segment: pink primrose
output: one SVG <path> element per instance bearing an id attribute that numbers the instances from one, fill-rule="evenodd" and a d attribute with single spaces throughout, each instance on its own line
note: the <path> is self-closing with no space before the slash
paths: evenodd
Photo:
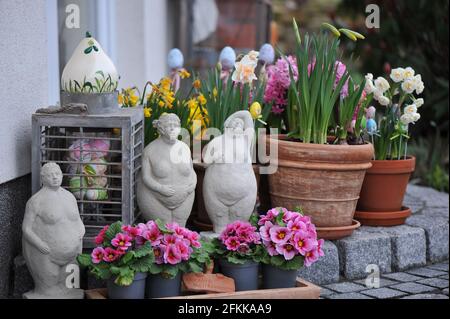
<path id="1" fill-rule="evenodd" d="M 92 262 L 96 264 L 100 263 L 102 261 L 105 254 L 105 250 L 101 247 L 97 247 L 92 251 L 91 256 Z"/>

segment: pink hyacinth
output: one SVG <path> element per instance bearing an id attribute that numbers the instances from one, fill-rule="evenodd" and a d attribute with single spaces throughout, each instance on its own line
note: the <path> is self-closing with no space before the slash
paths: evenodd
<path id="1" fill-rule="evenodd" d="M 120 251 L 118 251 L 110 247 L 106 247 L 104 250 L 103 260 L 106 262 L 113 262 L 121 256 L 121 255 Z"/>
<path id="2" fill-rule="evenodd" d="M 277 244 L 280 245 L 284 244 L 291 238 L 292 234 L 287 227 L 275 226 L 274 226 L 269 230 L 271 242 L 272 241 Z"/>
<path id="3" fill-rule="evenodd" d="M 115 237 L 111 242 L 112 246 L 117 247 L 118 250 L 126 251 L 132 244 L 131 240 L 133 239 L 129 236 L 129 235 L 121 233 L 118 233 Z"/>
<path id="4" fill-rule="evenodd" d="M 268 79 L 264 95 L 264 102 L 269 103 L 273 103 L 272 112 L 275 114 L 279 114 L 283 112 L 287 104 L 287 92 L 290 85 L 290 69 L 292 70 L 293 78 L 297 81 L 298 74 L 296 59 L 292 56 L 288 56 L 287 59 L 283 58 L 279 58 L 274 65 L 270 65 L 267 69 L 267 77 Z"/>
<path id="5" fill-rule="evenodd" d="M 91 254 L 91 258 L 93 263 L 96 264 L 100 263 L 102 261 L 105 254 L 105 250 L 101 247 L 98 247 L 94 249 Z"/>

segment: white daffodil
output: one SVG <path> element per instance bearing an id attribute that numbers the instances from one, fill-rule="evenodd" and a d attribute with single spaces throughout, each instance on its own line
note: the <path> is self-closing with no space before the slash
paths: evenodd
<path id="1" fill-rule="evenodd" d="M 421 81 L 416 85 L 416 89 L 415 90 L 417 95 L 423 94 L 421 93 L 423 92 L 425 87 L 423 82 Z"/>
<path id="2" fill-rule="evenodd" d="M 404 109 L 404 114 L 413 114 L 417 113 L 417 106 L 414 104 L 409 104 L 411 105 L 407 105 Z"/>
<path id="3" fill-rule="evenodd" d="M 424 104 L 424 100 L 423 98 L 419 98 L 415 100 L 414 103 L 417 107 L 418 108 L 419 108 Z"/>
<path id="4" fill-rule="evenodd" d="M 401 114 L 400 120 L 402 124 L 407 125 L 413 122 L 414 122 L 414 118 L 413 114 L 403 114 L 402 116 Z"/>
<path id="5" fill-rule="evenodd" d="M 377 90 L 372 80 L 366 78 L 365 88 L 364 89 L 367 94 L 369 94 L 373 93 Z"/>
<path id="6" fill-rule="evenodd" d="M 257 63 L 258 62 L 259 52 L 254 50 L 251 50 L 247 55 L 251 60 Z"/>
<path id="7" fill-rule="evenodd" d="M 403 75 L 403 79 L 406 80 L 410 79 L 414 77 L 415 73 L 414 69 L 410 68 L 412 67 L 408 67 L 404 69 Z"/>
<path id="8" fill-rule="evenodd" d="M 376 88 L 381 92 L 383 93 L 387 91 L 390 87 L 389 83 L 386 79 L 382 77 L 378 77 L 375 81 L 374 83 Z"/>
<path id="9" fill-rule="evenodd" d="M 252 81 L 257 79 L 257 78 L 254 72 L 257 65 L 257 61 L 253 60 L 254 54 L 252 58 L 250 55 L 245 55 L 240 61 L 235 63 L 235 70 L 232 75 L 232 79 L 234 82 L 247 83 L 251 83 Z M 250 51 L 253 52 L 257 52 L 255 51 Z"/>
<path id="10" fill-rule="evenodd" d="M 367 73 L 365 76 L 366 80 L 374 81 L 373 80 L 373 74 L 371 73 Z"/>
<path id="11" fill-rule="evenodd" d="M 380 105 L 384 106 L 388 106 L 390 102 L 390 99 L 389 98 L 385 96 L 381 96 L 378 101 L 380 104 Z"/>
<path id="12" fill-rule="evenodd" d="M 402 90 L 406 93 L 409 94 L 413 93 L 416 88 L 416 84 L 414 80 L 412 79 L 406 79 L 401 85 Z"/>
<path id="13" fill-rule="evenodd" d="M 399 83 L 399 82 L 403 81 L 404 77 L 405 69 L 404 69 L 400 67 L 398 68 L 392 69 L 390 76 L 390 77 L 395 83 Z"/>

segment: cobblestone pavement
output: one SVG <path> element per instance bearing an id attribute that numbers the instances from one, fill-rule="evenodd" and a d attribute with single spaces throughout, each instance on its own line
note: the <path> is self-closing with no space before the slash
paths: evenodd
<path id="1" fill-rule="evenodd" d="M 429 265 L 400 272 L 382 274 L 379 283 L 379 288 L 369 288 L 366 286 L 365 279 L 352 281 L 346 281 L 322 286 L 321 298 L 326 299 L 389 299 L 393 298 L 398 299 L 449 299 L 449 266 L 448 261 Z"/>

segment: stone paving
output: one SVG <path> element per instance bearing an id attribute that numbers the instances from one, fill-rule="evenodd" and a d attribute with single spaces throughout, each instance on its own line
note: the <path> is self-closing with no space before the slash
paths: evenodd
<path id="1" fill-rule="evenodd" d="M 336 241 L 326 241 L 324 248 L 326 257 L 321 260 L 308 269 L 303 269 L 299 272 L 300 276 L 322 287 L 321 299 L 384 299 L 388 298 L 421 299 L 448 299 L 449 279 L 449 199 L 448 194 L 439 192 L 429 188 L 409 184 L 404 204 L 412 209 L 413 213 L 411 217 L 407 219 L 405 225 L 392 227 L 370 227 L 364 226 L 354 232 L 352 236 Z M 369 265 L 375 266 L 379 272 L 379 286 L 375 288 L 366 285 L 366 278 L 374 270 L 365 268 Z"/>
<path id="2" fill-rule="evenodd" d="M 394 298 L 409 299 L 448 299 L 449 283 L 448 277 L 449 267 L 448 261 L 424 267 L 412 269 L 404 272 L 400 272 L 385 274 L 381 274 L 379 286 L 371 288 L 370 279 L 369 286 L 366 286 L 365 280 L 347 281 L 324 285 L 322 287 L 321 298 L 326 299 L 390 299 Z"/>

